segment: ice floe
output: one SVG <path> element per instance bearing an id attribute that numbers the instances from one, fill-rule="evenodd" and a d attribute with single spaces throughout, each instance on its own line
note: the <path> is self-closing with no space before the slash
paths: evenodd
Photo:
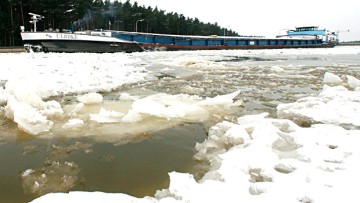
<path id="1" fill-rule="evenodd" d="M 137 134 L 146 132 L 150 129 L 154 129 L 174 124 L 169 122 L 169 124 L 161 125 L 157 122 L 151 122 L 146 125 L 146 120 L 153 118 L 157 119 L 162 123 L 169 121 L 178 122 L 202 122 L 208 119 L 208 117 L 218 110 L 219 111 L 225 107 L 233 105 L 235 97 L 240 93 L 239 91 L 226 95 L 220 95 L 213 98 L 208 98 L 204 99 L 200 97 L 182 94 L 178 95 L 171 95 L 160 93 L 141 98 L 133 97 L 127 94 L 126 98 L 132 98 L 133 100 L 122 100 L 119 97 L 118 103 L 125 102 L 131 102 L 129 108 L 113 109 L 107 109 L 110 104 L 103 102 L 103 96 L 98 93 L 89 93 L 76 97 L 80 103 L 62 107 L 57 101 L 43 101 L 36 93 L 29 91 L 24 91 L 23 94 L 17 94 L 9 98 L 5 107 L 6 117 L 18 124 L 19 128 L 27 133 L 34 135 L 43 134 L 50 131 L 67 130 L 86 128 L 94 130 L 100 133 L 103 129 L 106 135 L 111 126 L 104 126 L 99 124 L 123 123 L 127 127 L 119 125 L 119 130 L 121 127 L 128 128 L 132 125 L 137 126 L 133 133 L 129 131 L 121 131 L 125 134 Z M 112 134 L 120 134 L 117 130 L 112 129 Z M 63 126 L 61 130 L 55 127 L 59 125 Z M 115 100 L 111 106 L 117 106 Z M 95 122 L 100 125 L 92 125 L 91 122 Z M 138 127 L 143 125 L 143 129 Z M 86 108 L 90 109 L 87 112 Z"/>
<path id="2" fill-rule="evenodd" d="M 360 160 L 360 133 L 358 116 L 360 112 L 360 93 L 341 86 L 330 87 L 325 86 L 323 91 L 316 97 L 307 97 L 290 104 L 282 104 L 278 106 L 278 113 L 280 118 L 267 118 L 267 113 L 239 117 L 236 122 L 223 121 L 210 128 L 208 138 L 202 143 L 197 144 L 195 158 L 210 163 L 210 169 L 200 180 L 196 180 L 192 174 L 173 172 L 169 173 L 170 181 L 169 188 L 157 191 L 154 197 L 135 198 L 124 194 L 107 194 L 96 192 L 71 192 L 67 194 L 49 194 L 32 201 L 32 203 L 55 202 L 59 201 L 74 202 L 84 201 L 89 202 L 101 201 L 110 202 L 211 202 L 299 202 L 356 202 L 360 201 L 358 194 L 360 187 L 360 177 L 358 160 Z M 156 108 L 166 112 L 163 105 L 155 103 Z M 307 124 L 305 128 L 295 123 Z M 214 103 L 222 99 L 213 99 Z M 204 103 L 208 104 L 205 99 Z"/>
<path id="3" fill-rule="evenodd" d="M 89 94 L 85 94 L 77 97 L 77 100 L 85 104 L 98 104 L 102 102 L 103 100 L 103 96 L 101 94 L 97 93 L 87 93 Z"/>
<path id="4" fill-rule="evenodd" d="M 55 101 L 50 101 L 46 102 L 42 101 L 38 96 L 34 96 L 35 100 L 32 99 L 28 100 L 19 100 L 12 96 L 8 100 L 5 109 L 7 117 L 11 119 L 16 123 L 17 123 L 20 129 L 30 134 L 35 135 L 40 133 L 49 131 L 53 126 L 54 122 L 48 119 L 48 117 L 53 117 L 60 116 L 63 112 L 63 111 L 59 103 Z"/>
<path id="5" fill-rule="evenodd" d="M 360 80 L 352 76 L 347 75 L 346 77 L 347 77 L 348 84 L 351 88 L 355 89 L 360 87 Z"/>
<path id="6" fill-rule="evenodd" d="M 309 125 L 313 123 L 321 123 L 338 125 L 348 129 L 360 129 L 360 119 L 358 115 L 360 114 L 360 92 L 356 91 L 351 91 L 342 86 L 338 86 L 332 87 L 325 85 L 323 90 L 318 97 L 309 97 L 300 99 L 294 103 L 282 104 L 277 107 L 279 117 L 282 118 L 292 119 L 293 120 L 300 125 Z"/>
<path id="7" fill-rule="evenodd" d="M 324 76 L 324 78 L 323 83 L 326 84 L 341 84 L 343 82 L 341 78 L 338 76 L 332 73 L 328 72 L 326 72 Z"/>

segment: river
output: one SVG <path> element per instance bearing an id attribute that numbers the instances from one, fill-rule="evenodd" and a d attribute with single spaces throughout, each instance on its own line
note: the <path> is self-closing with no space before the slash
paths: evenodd
<path id="1" fill-rule="evenodd" d="M 99 191 L 130 194 L 137 197 L 152 196 L 156 190 L 169 187 L 168 173 L 172 171 L 192 173 L 200 177 L 206 169 L 206 163 L 200 163 L 193 159 L 196 144 L 206 140 L 208 128 L 223 120 L 234 121 L 240 116 L 265 112 L 276 118 L 276 105 L 284 103 L 289 103 L 308 96 L 316 96 L 323 87 L 323 77 L 326 72 L 334 73 L 345 79 L 346 74 L 360 79 L 360 46 L 346 47 L 340 46 L 330 49 L 244 50 L 160 52 L 150 52 L 127 54 L 68 54 L 0 53 L 2 63 L 0 73 L 0 147 L 0 197 L 3 202 L 25 202 L 51 192 L 84 191 Z M 48 117 L 54 123 L 49 131 L 33 134 L 24 132 L 8 114 L 9 99 L 13 95 L 20 95 L 28 101 L 35 101 L 33 94 L 39 95 L 45 102 L 53 100 L 60 105 L 63 112 Z M 178 116 L 163 116 L 164 112 L 149 111 L 148 115 L 140 120 L 129 122 L 109 121 L 99 122 L 100 111 L 104 109 L 117 113 L 125 114 L 134 109 L 133 103 L 144 98 L 149 99 L 142 103 L 144 109 L 153 107 L 152 102 L 160 102 L 167 107 L 177 103 Z M 229 94 L 241 90 L 234 99 L 236 106 L 205 106 L 206 116 L 192 115 L 184 105 L 191 104 L 221 95 Z M 96 92 L 103 97 L 101 102 L 80 106 L 79 96 L 89 92 Z M 63 128 L 70 119 L 84 120 L 84 124 L 77 128 Z"/>

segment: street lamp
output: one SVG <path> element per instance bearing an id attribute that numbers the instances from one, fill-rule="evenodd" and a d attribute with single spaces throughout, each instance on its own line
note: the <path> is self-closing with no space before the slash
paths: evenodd
<path id="1" fill-rule="evenodd" d="M 138 28 L 138 22 L 144 21 L 144 19 L 139 19 L 141 20 L 137 20 L 136 23 L 136 27 L 135 32 L 137 32 Z"/>

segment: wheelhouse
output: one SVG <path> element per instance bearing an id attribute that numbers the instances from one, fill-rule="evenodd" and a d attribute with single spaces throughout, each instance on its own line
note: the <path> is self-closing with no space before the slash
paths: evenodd
<path id="1" fill-rule="evenodd" d="M 326 34 L 326 30 L 324 29 L 319 29 L 318 26 L 307 26 L 305 27 L 296 27 L 296 29 L 294 30 L 290 30 L 287 32 L 288 36 L 305 35 L 321 35 L 325 36 Z"/>

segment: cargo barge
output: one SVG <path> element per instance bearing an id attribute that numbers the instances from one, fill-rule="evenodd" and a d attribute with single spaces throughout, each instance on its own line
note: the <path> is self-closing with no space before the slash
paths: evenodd
<path id="1" fill-rule="evenodd" d="M 298 27 L 294 30 L 288 30 L 286 35 L 278 36 L 272 38 L 245 36 L 219 36 L 215 35 L 207 36 L 181 35 L 160 34 L 135 32 L 104 30 L 80 31 L 75 32 L 67 30 L 62 32 L 58 31 L 49 30 L 42 32 L 36 32 L 36 22 L 44 18 L 40 15 L 30 13 L 32 17 L 34 28 L 33 32 L 25 32 L 23 26 L 21 34 L 24 45 L 27 50 L 50 52 L 93 52 L 97 53 L 128 52 L 137 52 L 147 50 L 175 51 L 176 50 L 209 50 L 232 49 L 271 49 L 294 48 L 315 48 L 334 47 L 336 40 L 336 34 L 319 28 L 316 26 Z"/>
<path id="2" fill-rule="evenodd" d="M 137 43 L 146 50 L 208 50 L 231 49 L 270 49 L 293 48 L 335 47 L 336 37 L 335 33 L 332 33 L 325 30 L 318 29 L 317 25 L 307 27 L 299 27 L 294 30 L 287 31 L 287 35 L 279 36 L 273 38 L 242 36 L 238 36 L 234 37 L 230 36 L 218 36 L 214 35 L 208 36 L 172 35 L 133 32 L 113 31 L 112 36 L 123 40 L 135 42 Z"/>

